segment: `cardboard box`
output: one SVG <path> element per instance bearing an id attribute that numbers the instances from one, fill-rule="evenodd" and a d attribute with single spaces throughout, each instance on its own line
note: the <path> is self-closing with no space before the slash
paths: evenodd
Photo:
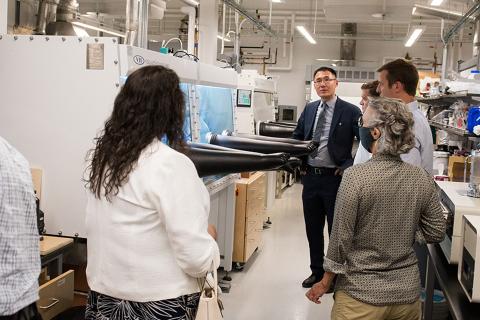
<path id="1" fill-rule="evenodd" d="M 449 157 L 448 168 L 448 174 L 450 181 L 458 182 L 462 182 L 464 181 L 465 173 L 465 157 L 463 156 L 451 156 Z M 470 162 L 467 166 L 466 179 L 467 183 L 469 181 L 470 171 Z"/>
<path id="2" fill-rule="evenodd" d="M 43 173 L 42 169 L 36 168 L 31 168 L 31 172 L 34 189 L 36 194 L 37 198 L 41 200 L 42 186 L 42 177 Z"/>
<path id="3" fill-rule="evenodd" d="M 254 171 L 250 172 L 242 172 L 241 174 L 241 178 L 249 178 L 253 176 L 256 172 L 257 171 Z"/>

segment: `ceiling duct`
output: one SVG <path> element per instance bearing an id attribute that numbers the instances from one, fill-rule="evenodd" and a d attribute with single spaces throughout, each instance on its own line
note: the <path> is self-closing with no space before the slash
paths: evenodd
<path id="1" fill-rule="evenodd" d="M 41 0 L 38 11 L 37 17 L 37 21 L 35 30 L 35 34 L 45 34 L 46 27 L 48 23 L 56 21 L 57 6 L 60 0 Z"/>
<path id="2" fill-rule="evenodd" d="M 69 22 L 76 19 L 78 14 L 79 5 L 76 0 L 41 0 L 37 17 L 37 22 L 35 32 L 37 34 L 60 35 L 86 35 L 86 32 L 82 29 L 74 26 Z"/>
<path id="3" fill-rule="evenodd" d="M 356 54 L 356 39 L 347 39 L 350 37 L 354 38 L 357 34 L 357 23 L 341 23 L 341 33 L 345 38 L 341 39 L 340 44 L 340 55 L 341 65 L 346 66 L 354 66 L 355 62 L 354 62 Z"/>
<path id="4" fill-rule="evenodd" d="M 414 15 L 417 16 L 428 16 L 435 17 L 447 20 L 458 20 L 459 18 L 463 17 L 463 13 L 455 11 L 447 10 L 440 8 L 421 5 L 419 4 L 415 4 L 414 7 L 415 8 Z"/>

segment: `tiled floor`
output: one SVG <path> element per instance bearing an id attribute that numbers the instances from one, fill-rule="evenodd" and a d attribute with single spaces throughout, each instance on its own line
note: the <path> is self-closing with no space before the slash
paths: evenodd
<path id="1" fill-rule="evenodd" d="M 305 233 L 302 209 L 301 196 L 302 185 L 296 184 L 284 191 L 281 199 L 277 199 L 273 208 L 270 213 L 273 223 L 269 229 L 263 231 L 263 245 L 252 257 L 245 266 L 243 271 L 231 273 L 232 279 L 230 293 L 221 295 L 225 308 L 225 320 L 261 320 L 265 319 L 286 320 L 322 320 L 330 318 L 330 311 L 333 304 L 332 294 L 324 296 L 320 305 L 313 304 L 304 297 L 306 290 L 300 286 L 303 279 L 310 275 L 308 252 L 308 246 Z"/>

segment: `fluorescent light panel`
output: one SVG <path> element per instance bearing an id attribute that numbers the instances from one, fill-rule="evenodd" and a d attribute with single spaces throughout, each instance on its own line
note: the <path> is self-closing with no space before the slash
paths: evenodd
<path id="1" fill-rule="evenodd" d="M 312 44 L 316 44 L 316 42 L 315 40 L 306 29 L 304 26 L 298 26 L 296 27 L 299 32 Z"/>
<path id="2" fill-rule="evenodd" d="M 272 3 L 281 3 L 284 1 L 280 0 L 271 0 Z"/>
<path id="3" fill-rule="evenodd" d="M 443 2 L 443 0 L 432 0 L 431 3 L 432 6 L 440 6 Z"/>
<path id="4" fill-rule="evenodd" d="M 120 37 L 125 38 L 125 34 L 122 34 L 118 32 L 112 31 L 102 28 L 94 26 L 80 22 L 74 21 L 72 24 L 83 28 L 97 31 L 102 32 L 116 36 Z"/>
<path id="5" fill-rule="evenodd" d="M 408 39 L 405 43 L 405 47 L 410 47 L 414 44 L 424 31 L 425 29 L 422 27 L 413 27 L 412 30 L 413 30 L 410 34 L 409 38 Z"/>
<path id="6" fill-rule="evenodd" d="M 412 10 L 412 15 L 414 15 L 417 9 L 417 8 L 415 5 Z"/>

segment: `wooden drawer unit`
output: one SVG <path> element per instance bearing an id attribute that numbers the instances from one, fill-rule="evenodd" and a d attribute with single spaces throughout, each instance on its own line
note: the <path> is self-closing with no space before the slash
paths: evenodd
<path id="1" fill-rule="evenodd" d="M 265 201 L 266 179 L 265 173 L 258 172 L 248 178 L 243 178 L 236 182 L 236 202 L 235 221 L 234 240 L 233 261 L 238 262 L 246 262 L 261 243 L 261 233 L 263 229 L 263 213 L 265 209 L 264 205 Z"/>
<path id="2" fill-rule="evenodd" d="M 74 270 L 70 270 L 57 277 L 41 285 L 39 289 L 39 299 L 37 302 L 37 307 L 39 312 L 44 320 L 48 320 L 52 318 L 71 307 L 73 303 L 74 293 Z"/>

